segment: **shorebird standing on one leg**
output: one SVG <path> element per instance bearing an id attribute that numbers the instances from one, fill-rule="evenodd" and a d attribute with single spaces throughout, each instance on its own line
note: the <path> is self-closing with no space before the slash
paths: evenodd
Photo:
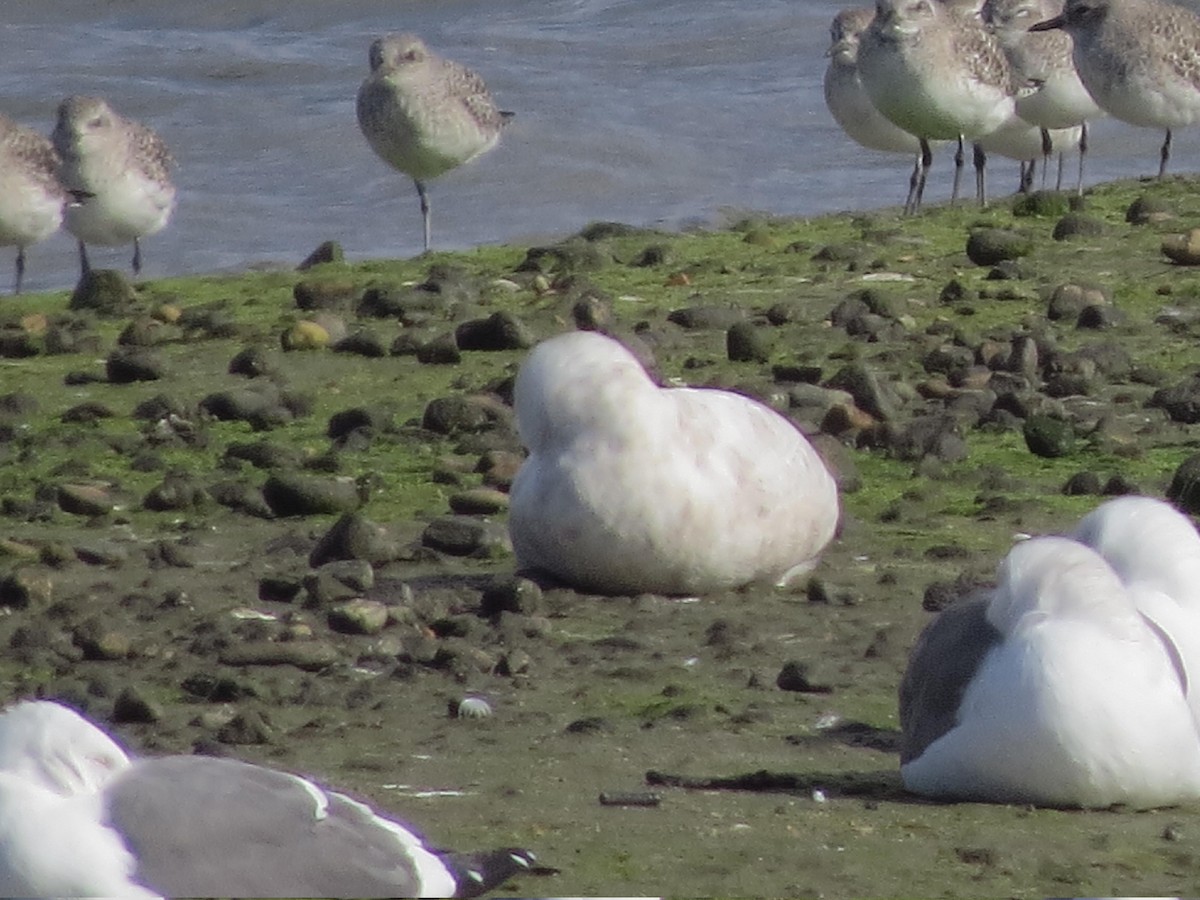
<path id="1" fill-rule="evenodd" d="M 1173 129 L 1200 121 L 1200 16 L 1186 8 L 1159 0 L 1067 0 L 1061 15 L 1032 25 L 1030 31 L 1039 32 L 1062 28 L 1074 39 L 1073 61 L 1084 86 L 1103 110 L 1133 126 L 1165 128 L 1165 138 L 1160 153 L 1159 179 L 1166 174 Z"/>
<path id="2" fill-rule="evenodd" d="M 1011 69 L 998 43 L 977 23 L 932 0 L 876 0 L 876 17 L 863 36 L 858 59 L 859 73 L 872 101 L 882 114 L 903 129 L 917 136 L 922 145 L 923 160 L 913 210 L 919 208 L 928 169 L 930 140 L 975 140 L 995 130 L 1016 114 Z M 982 195 L 982 148 L 976 148 L 978 184 Z M 962 169 L 956 156 L 956 171 Z"/>
<path id="3" fill-rule="evenodd" d="M 58 159 L 49 140 L 36 132 L 0 114 L 0 246 L 17 246 L 14 294 L 20 294 L 26 265 L 25 251 L 27 246 L 42 240 L 54 233 L 62 222 L 64 205 L 69 198 L 56 179 Z"/>
<path id="4" fill-rule="evenodd" d="M 174 160 L 162 139 L 148 127 L 118 115 L 103 98 L 74 95 L 61 102 L 52 140 L 60 159 L 59 180 L 76 201 L 67 207 L 64 225 L 78 240 L 82 273 L 90 272 L 86 243 L 110 246 L 134 244 L 132 265 L 135 275 L 141 271 L 140 238 L 159 232 L 167 224 L 175 206 L 176 190 L 168 174 Z"/>
<path id="5" fill-rule="evenodd" d="M 425 252 L 431 247 L 430 207 L 426 182 L 488 151 L 497 143 L 504 124 L 513 114 L 498 110 L 482 78 L 470 69 L 432 53 L 420 38 L 410 34 L 393 34 L 374 40 L 369 55 L 371 72 L 358 91 L 356 108 L 359 127 L 375 153 L 391 166 L 412 178 L 418 191 L 423 219 Z"/>

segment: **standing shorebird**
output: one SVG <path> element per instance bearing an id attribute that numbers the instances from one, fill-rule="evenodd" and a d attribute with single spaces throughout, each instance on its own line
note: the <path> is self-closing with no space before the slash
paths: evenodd
<path id="1" fill-rule="evenodd" d="M 164 142 L 150 128 L 116 114 L 105 100 L 96 97 L 72 96 L 61 102 L 52 140 L 61 160 L 58 179 L 76 201 L 66 209 L 65 226 L 78 240 L 82 273 L 87 274 L 91 269 L 86 248 L 88 243 L 110 246 L 134 244 L 132 265 L 135 275 L 141 272 L 140 238 L 157 233 L 166 225 L 174 209 L 176 192 L 168 173 L 173 160 Z"/>
<path id="2" fill-rule="evenodd" d="M 496 145 L 506 121 L 514 114 L 498 110 L 482 78 L 472 70 L 432 53 L 420 38 L 410 34 L 393 34 L 376 39 L 369 48 L 370 73 L 358 91 L 356 108 L 359 127 L 375 153 L 389 165 L 412 178 L 418 192 L 423 219 L 425 252 L 431 248 L 430 208 L 426 182 L 490 150 Z"/>
<path id="3" fill-rule="evenodd" d="M 1074 39 L 1073 62 L 1085 87 L 1102 109 L 1124 122 L 1139 126 L 1165 128 L 1165 137 L 1160 153 L 1159 179 L 1165 175 L 1170 153 L 1173 129 L 1195 123 L 1200 117 L 1200 16 L 1186 8 L 1159 0 L 1067 0 L 1062 14 L 1030 26 L 1033 33 L 1062 28 Z"/>
<path id="4" fill-rule="evenodd" d="M 1055 129 L 1079 128 L 1079 166 L 1076 192 L 1081 194 L 1088 137 L 1087 122 L 1104 114 L 1081 81 L 1072 58 L 1072 40 L 1062 31 L 1029 32 L 1029 27 L 1062 11 L 1062 0 L 987 0 L 984 6 L 984 19 L 992 28 L 1018 78 L 1036 83 L 1037 89 L 1016 98 L 1017 116 L 1042 130 L 1043 182 L 1051 153 L 1060 150 L 1060 175 L 1058 187 L 1061 188 L 1061 151 L 1065 147 L 1051 135 Z"/>
<path id="5" fill-rule="evenodd" d="M 857 58 L 861 36 L 875 15 L 871 8 L 854 8 L 840 11 L 831 23 L 831 45 L 827 53 L 829 60 L 823 82 L 826 105 L 836 122 L 849 137 L 861 146 L 875 150 L 910 154 L 916 159 L 910 179 L 906 209 L 912 204 L 920 171 L 921 147 L 918 138 L 895 125 L 876 109 L 862 84 L 857 67 Z"/>
<path id="6" fill-rule="evenodd" d="M 25 248 L 48 237 L 60 227 L 68 196 L 56 178 L 58 159 L 49 140 L 0 113 L 0 246 L 17 246 L 14 294 L 20 294 L 26 263 Z"/>
<path id="7" fill-rule="evenodd" d="M 1011 70 L 1001 48 L 973 16 L 963 15 L 932 0 L 877 0 L 875 19 L 863 35 L 858 60 L 861 79 L 875 107 L 894 124 L 918 137 L 923 152 L 915 200 L 908 211 L 916 211 L 920 205 L 931 157 L 929 141 L 942 139 L 959 141 L 959 151 L 956 157 L 955 197 L 962 163 L 962 141 L 969 139 L 973 141 L 999 128 L 1015 114 L 1014 88 Z M 976 145 L 977 196 L 986 203 L 986 188 L 983 181 L 984 151 Z"/>

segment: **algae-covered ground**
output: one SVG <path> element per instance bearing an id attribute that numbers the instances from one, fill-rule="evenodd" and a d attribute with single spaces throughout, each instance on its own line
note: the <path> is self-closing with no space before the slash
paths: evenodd
<path id="1" fill-rule="evenodd" d="M 86 708 L 138 752 L 223 752 L 319 776 L 418 822 L 436 841 L 452 847 L 528 846 L 545 866 L 505 886 L 510 895 L 963 896 L 1194 894 L 1200 891 L 1200 808 L 1086 812 L 923 802 L 903 794 L 897 774 L 896 688 L 910 647 L 934 607 L 989 575 L 1017 534 L 1066 530 L 1109 489 L 1164 495 L 1177 467 L 1196 450 L 1196 427 L 1152 399 L 1200 370 L 1200 276 L 1162 256 L 1162 239 L 1200 224 L 1200 183 L 1179 178 L 1096 187 L 1065 226 L 1066 198 L 1041 197 L 1014 216 L 1013 206 L 935 208 L 908 220 L 891 211 L 790 220 L 747 217 L 722 230 L 672 235 L 601 224 L 548 248 L 492 247 L 425 258 L 146 282 L 122 301 L 53 294 L 6 298 L 0 332 L 0 647 L 0 697 L 58 696 Z M 843 529 L 807 585 L 692 598 L 601 598 L 511 579 L 515 564 L 503 544 L 503 492 L 519 449 L 504 398 L 529 338 L 545 338 L 582 322 L 601 325 L 648 348 L 666 380 L 741 389 L 796 417 L 828 454 L 843 484 Z M 1017 259 L 978 266 L 964 252 L 977 225 L 1003 229 Z M 343 513 L 373 539 L 312 558 Z M 279 481 L 316 485 L 336 500 L 297 510 L 280 499 Z M 1029 451 L 1024 430 L 1031 419 L 1064 429 L 1039 456 Z M 491 717 L 454 716 L 458 700 L 485 697 Z M 730 361 L 727 330 L 738 332 L 749 361 Z M 783 670 L 803 673 L 799 691 L 776 686 Z M 370 565 L 317 565 L 338 555 L 370 559 Z M 1145 222 L 1125 221 L 1137 197 Z"/>

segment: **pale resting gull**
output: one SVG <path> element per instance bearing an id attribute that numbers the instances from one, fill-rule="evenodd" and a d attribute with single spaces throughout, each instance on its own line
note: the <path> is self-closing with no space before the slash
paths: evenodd
<path id="1" fill-rule="evenodd" d="M 835 533 L 840 512 L 835 481 L 817 452 L 793 422 L 755 400 L 726 390 L 658 387 L 628 348 L 601 333 L 579 331 L 553 337 L 535 348 L 520 368 L 513 393 L 519 433 L 529 451 L 510 491 L 509 532 L 520 567 L 545 571 L 571 585 L 602 594 L 655 593 L 685 595 L 736 588 L 755 583 L 782 583 L 812 568 Z"/>

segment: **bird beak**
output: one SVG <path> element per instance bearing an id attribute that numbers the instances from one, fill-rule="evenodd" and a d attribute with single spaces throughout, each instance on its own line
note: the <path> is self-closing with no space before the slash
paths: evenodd
<path id="1" fill-rule="evenodd" d="M 1066 20 L 1064 15 L 1060 15 L 1053 18 L 1032 25 L 1028 30 L 1030 32 L 1040 32 L 1063 28 Z"/>
<path id="2" fill-rule="evenodd" d="M 831 58 L 838 54 L 846 51 L 850 49 L 851 45 L 849 41 L 843 39 L 833 43 L 825 53 L 825 58 Z"/>

